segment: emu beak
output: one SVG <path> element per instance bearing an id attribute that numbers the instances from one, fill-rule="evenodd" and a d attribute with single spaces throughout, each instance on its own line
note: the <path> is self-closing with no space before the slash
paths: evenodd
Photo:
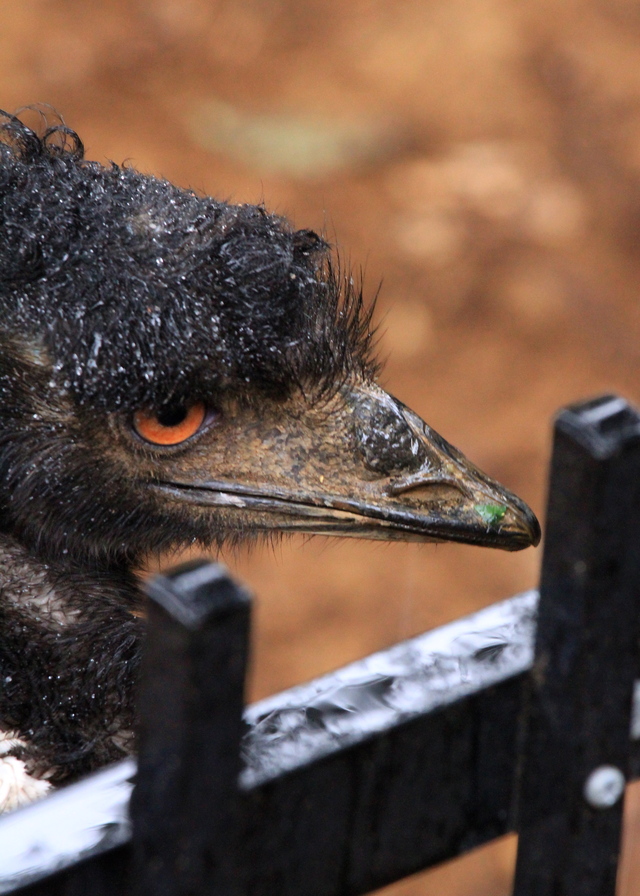
<path id="1" fill-rule="evenodd" d="M 297 531 L 388 540 L 423 541 L 457 541 L 515 551 L 539 543 L 540 529 L 537 519 L 525 503 L 473 465 L 409 409 L 375 385 L 361 384 L 342 390 L 332 405 L 321 409 L 303 406 L 279 417 L 265 406 L 260 419 L 244 426 L 232 420 L 227 431 L 218 432 L 213 454 L 204 442 L 199 452 L 155 487 L 181 500 L 204 507 L 216 507 L 227 525 L 245 529 Z M 242 431 L 241 443 L 233 434 Z"/>

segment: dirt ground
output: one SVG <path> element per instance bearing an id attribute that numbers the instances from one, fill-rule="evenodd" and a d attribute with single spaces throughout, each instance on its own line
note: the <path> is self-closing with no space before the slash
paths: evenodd
<path id="1" fill-rule="evenodd" d="M 365 270 L 365 291 L 372 297 L 382 281 L 378 309 L 384 385 L 481 466 L 523 497 L 543 519 L 551 416 L 565 403 L 610 390 L 640 401 L 640 302 L 640 7 L 635 0 L 351 0 L 134 0 L 89 4 L 84 0 L 0 0 L 0 107 L 10 110 L 32 102 L 50 102 L 83 137 L 89 158 L 122 162 L 221 198 L 264 203 L 303 226 L 323 230 L 356 270 Z M 272 692 L 536 584 L 541 550 L 512 555 L 463 547 L 427 547 L 316 540 L 227 556 L 226 561 L 258 594 L 251 698 Z M 389 896 L 507 896 L 515 842 L 513 838 L 384 891 Z M 627 848 L 621 895 L 640 894 L 640 803 L 633 794 L 628 802 Z"/>

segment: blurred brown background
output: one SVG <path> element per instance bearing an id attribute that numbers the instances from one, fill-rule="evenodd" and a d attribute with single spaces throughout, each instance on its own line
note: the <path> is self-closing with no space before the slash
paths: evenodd
<path id="1" fill-rule="evenodd" d="M 0 0 L 0 107 L 10 110 L 31 102 L 50 102 L 82 136 L 90 159 L 122 161 L 196 190 L 237 201 L 263 202 L 299 225 L 323 230 L 356 269 L 365 268 L 365 288 L 372 297 L 383 280 L 378 308 L 384 385 L 490 473 L 526 499 L 543 518 L 551 415 L 564 403 L 612 389 L 637 402 L 640 335 L 640 4 L 631 0 L 406 0 L 306 0 L 140 0 L 91 4 L 84 0 Z M 227 556 L 226 561 L 258 594 L 251 698 L 265 695 L 536 584 L 540 550 L 509 555 L 456 546 L 385 545 L 313 539 Z M 512 839 L 386 890 L 386 896 L 508 896 L 514 848 Z M 622 894 L 640 894 L 634 838 L 640 839 L 640 807 L 631 794 Z"/>

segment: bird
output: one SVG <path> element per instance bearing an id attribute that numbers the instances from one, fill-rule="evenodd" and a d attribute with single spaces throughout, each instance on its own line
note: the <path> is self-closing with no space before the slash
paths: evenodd
<path id="1" fill-rule="evenodd" d="M 27 126 L 20 116 L 0 111 L 0 800 L 6 810 L 129 754 L 135 749 L 136 685 L 145 628 L 145 598 L 136 572 L 150 556 L 194 545 L 208 549 L 291 532 L 426 542 L 455 541 L 516 551 L 540 541 L 539 523 L 525 503 L 477 468 L 400 401 L 379 387 L 371 304 L 364 302 L 362 284 L 342 267 L 324 238 L 256 205 L 222 202 L 122 165 L 87 161 L 81 138 L 60 119 L 39 129 Z"/>

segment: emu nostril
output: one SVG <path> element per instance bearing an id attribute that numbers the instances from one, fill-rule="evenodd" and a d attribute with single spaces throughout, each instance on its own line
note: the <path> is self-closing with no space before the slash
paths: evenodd
<path id="1" fill-rule="evenodd" d="M 366 467 L 372 471 L 382 475 L 414 472 L 424 466 L 427 458 L 425 447 L 413 431 L 397 406 L 390 401 L 384 403 L 377 399 L 366 397 L 354 407 L 354 424 L 357 448 Z"/>

